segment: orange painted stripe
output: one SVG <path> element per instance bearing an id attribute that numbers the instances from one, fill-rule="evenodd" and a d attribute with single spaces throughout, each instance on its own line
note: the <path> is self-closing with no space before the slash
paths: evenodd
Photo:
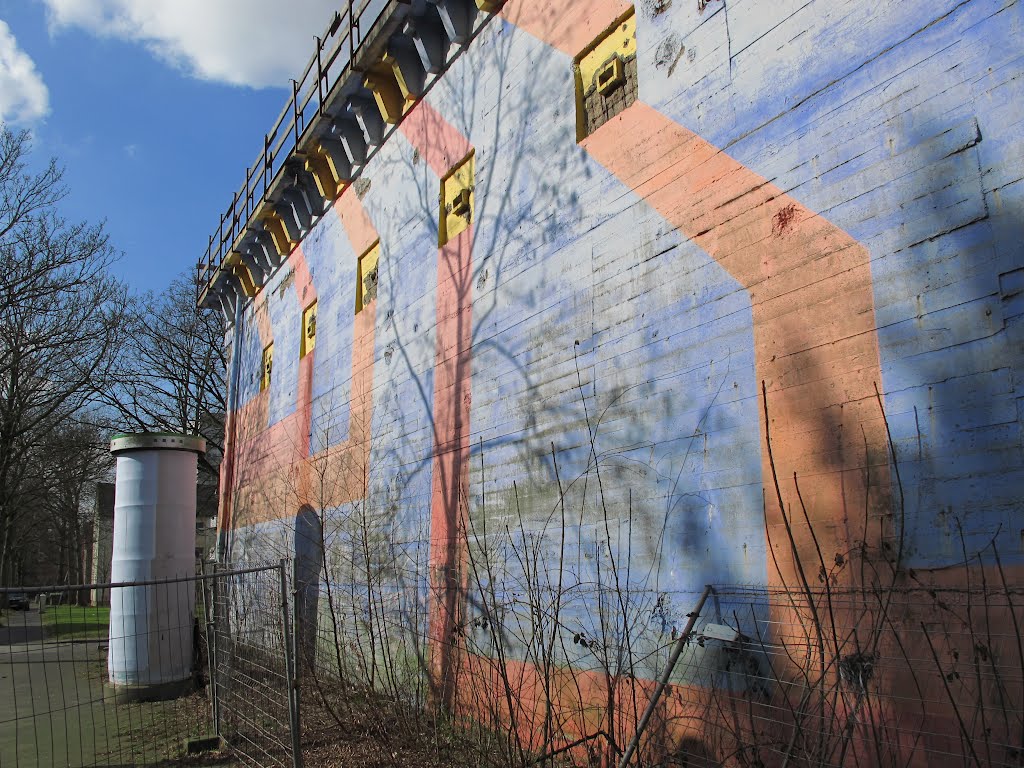
<path id="1" fill-rule="evenodd" d="M 438 599 L 439 610 L 430 615 L 430 637 L 433 644 L 432 662 L 435 680 L 446 701 L 452 681 L 449 675 L 453 645 L 452 632 L 461 609 L 459 598 L 464 586 L 456 575 L 460 568 L 468 487 L 470 435 L 472 317 L 472 226 L 440 249 L 437 270 L 436 310 L 437 314 L 433 417 L 435 426 L 435 439 L 431 481 L 431 518 L 429 563 L 433 590 Z"/>
<path id="2" fill-rule="evenodd" d="M 228 414 L 228 418 L 231 423 L 226 426 L 226 432 L 233 437 L 229 442 L 236 445 L 243 444 L 253 439 L 258 433 L 267 428 L 269 417 L 269 391 L 265 390 L 259 392 L 233 412 Z M 253 309 L 253 317 L 257 329 L 261 351 L 273 342 L 273 334 L 266 299 L 266 292 L 262 291 L 255 299 Z M 229 444 L 226 448 L 226 455 L 231 456 L 233 445 Z M 232 350 L 232 354 L 238 354 L 241 350 Z"/>
<path id="3" fill-rule="evenodd" d="M 789 501 L 793 495 L 792 472 L 798 472 L 807 507 L 834 521 L 830 546 L 844 546 L 846 539 L 865 536 L 863 528 L 847 520 L 862 520 L 865 504 L 874 516 L 887 514 L 890 504 L 887 442 L 873 387 L 882 384 L 869 254 L 855 239 L 704 139 L 638 101 L 580 143 L 588 153 L 717 261 L 750 295 L 753 311 L 756 377 L 767 384 L 776 471 Z M 609 0 L 552 0 L 541 4 L 510 0 L 501 13 L 506 20 L 569 56 L 575 56 L 627 9 L 630 4 Z M 762 467 L 770 526 L 782 523 L 766 446 L 766 426 L 761 414 Z M 785 539 L 773 531 L 773 541 Z"/>
<path id="4" fill-rule="evenodd" d="M 345 440 L 329 447 L 302 461 L 302 502 L 318 510 L 332 508 L 364 498 L 367 494 L 370 457 L 373 389 L 375 321 L 376 300 L 372 300 L 354 317 L 349 404 L 349 428 Z"/>
<path id="5" fill-rule="evenodd" d="M 642 103 L 635 103 L 581 142 L 585 150 L 642 199 L 709 254 L 749 293 L 752 306 L 756 377 L 767 384 L 775 468 L 787 504 L 794 503 L 793 478 L 797 472 L 808 509 L 819 511 L 831 529 L 818 535 L 826 554 L 845 551 L 851 541 L 868 537 L 860 521 L 869 509 L 874 523 L 890 509 L 887 441 L 873 391 L 882 383 L 869 255 L 853 238 L 705 140 Z M 504 19 L 573 58 L 627 9 L 628 4 L 601 0 L 551 0 L 545 3 L 510 0 L 501 12 Z M 764 415 L 760 417 L 763 480 L 771 542 L 785 542 L 767 448 Z M 628 708 L 602 699 L 599 687 L 588 693 L 579 690 L 579 712 L 596 706 L 612 717 Z M 778 558 L 783 572 L 769 574 L 769 582 L 792 581 L 794 566 L 785 547 Z M 811 552 L 810 542 L 800 542 L 801 552 Z M 523 665 L 520 674 L 529 677 L 531 665 Z"/>
<path id="6" fill-rule="evenodd" d="M 246 450 L 249 443 L 256 441 L 272 446 L 282 442 L 282 438 L 287 435 L 296 452 L 301 455 L 301 448 L 296 442 L 302 440 L 296 421 L 308 423 L 311 405 L 309 399 L 312 369 L 310 354 L 300 360 L 299 368 L 296 411 L 272 426 L 267 426 L 269 398 L 269 390 L 262 391 L 239 410 L 239 421 L 242 426 L 240 450 Z M 306 306 L 316 299 L 316 293 L 303 251 L 300 246 L 294 249 L 285 266 L 294 270 L 294 283 L 300 304 Z M 266 302 L 266 292 L 261 292 L 255 311 L 257 322 L 260 327 L 261 343 L 268 344 L 273 337 Z M 308 452 L 308 434 L 305 443 Z"/>
<path id="7" fill-rule="evenodd" d="M 869 252 L 852 237 L 722 151 L 643 103 L 636 102 L 581 143 L 588 153 L 713 258 L 751 295 L 756 378 L 767 383 L 776 470 L 788 502 L 794 502 L 792 476 L 797 471 L 807 507 L 833 523 L 829 544 L 844 552 L 848 538 L 864 536 L 862 529 L 845 531 L 846 519 L 862 520 L 865 502 L 874 515 L 888 510 L 889 472 L 886 436 L 873 389 L 881 380 Z M 766 450 L 762 460 L 770 524 L 781 523 Z M 761 424 L 763 446 L 766 424 Z"/>
<path id="8" fill-rule="evenodd" d="M 368 215 L 350 184 L 337 199 L 333 206 L 340 219 L 357 258 L 364 253 L 377 241 L 379 236 Z"/>
<path id="9" fill-rule="evenodd" d="M 508 0 L 499 13 L 505 20 L 571 57 L 576 55 L 631 7 L 632 3 L 621 0 L 547 0 L 540 2 L 533 0 Z"/>
<path id="10" fill-rule="evenodd" d="M 266 292 L 262 290 L 254 302 L 254 317 L 260 342 L 260 346 L 264 349 L 273 342 L 273 333 L 269 316 L 269 312 L 266 301 Z"/>
<path id="11" fill-rule="evenodd" d="M 295 412 L 267 428 L 269 391 L 261 392 L 234 415 L 240 427 L 235 449 L 229 452 L 238 468 L 231 484 L 235 497 L 233 527 L 293 517 L 305 503 L 320 509 L 334 507 L 365 497 L 369 461 L 374 359 L 375 301 L 354 317 L 349 408 L 349 430 L 345 440 L 310 456 L 312 416 L 312 386 L 316 348 L 299 361 Z M 356 254 L 363 252 L 378 239 L 377 233 L 353 189 L 349 186 L 333 205 Z M 300 305 L 304 308 L 317 299 L 317 292 L 300 245 L 294 250 L 287 263 L 295 272 L 295 286 Z M 261 339 L 271 333 L 265 307 L 262 300 L 257 309 L 257 319 L 261 326 Z"/>
<path id="12" fill-rule="evenodd" d="M 238 446 L 246 444 L 260 431 L 266 428 L 269 420 L 269 392 L 261 391 L 240 407 L 226 413 L 224 459 L 221 465 L 219 477 L 221 491 L 218 512 L 218 525 L 220 529 L 231 530 L 235 525 L 235 490 L 239 484 L 237 473 Z M 266 300 L 266 291 L 261 291 L 253 302 L 253 315 L 262 351 L 274 340 Z M 234 348 L 231 355 L 240 354 L 240 349 Z"/>

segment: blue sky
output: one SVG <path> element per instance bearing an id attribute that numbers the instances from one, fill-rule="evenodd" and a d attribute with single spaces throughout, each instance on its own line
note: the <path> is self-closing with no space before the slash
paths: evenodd
<path id="1" fill-rule="evenodd" d="M 40 164 L 53 155 L 64 165 L 69 194 L 61 209 L 68 220 L 106 221 L 113 245 L 124 254 L 115 269 L 134 291 L 159 290 L 203 255 L 209 236 L 262 147 L 263 135 L 272 125 L 290 93 L 289 78 L 298 76 L 313 50 L 313 36 L 325 29 L 336 0 L 34 0 L 0 0 L 0 120 L 14 128 L 30 128 L 34 138 L 34 159 Z"/>

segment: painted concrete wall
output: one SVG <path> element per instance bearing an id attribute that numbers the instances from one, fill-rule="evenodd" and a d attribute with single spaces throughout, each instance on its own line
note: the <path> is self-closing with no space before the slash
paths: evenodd
<path id="1" fill-rule="evenodd" d="M 519 555 L 528 548 L 572 590 L 563 621 L 584 638 L 599 632 L 594 605 L 610 574 L 656 607 L 637 637 L 652 650 L 641 676 L 654 677 L 667 644 L 706 584 L 769 587 L 792 582 L 795 568 L 782 509 L 795 521 L 795 546 L 810 554 L 812 527 L 828 559 L 868 543 L 877 553 L 923 573 L 955 564 L 993 544 L 1013 575 L 1024 565 L 1022 514 L 1024 383 L 1024 81 L 1021 77 L 1024 21 L 1018 0 L 917 1 L 876 5 L 832 0 L 639 2 L 636 8 L 636 102 L 578 142 L 572 59 L 630 6 L 613 0 L 538 2 L 512 0 L 493 18 L 403 121 L 252 302 L 229 340 L 240 364 L 222 521 L 234 561 L 300 554 L 305 550 L 294 521 L 304 508 L 321 515 L 330 562 L 350 567 L 354 595 L 370 574 L 394 596 L 395 623 L 428 644 L 445 645 L 454 625 L 478 619 L 489 588 L 513 618 L 528 577 Z M 471 227 L 439 248 L 439 181 L 472 151 L 476 173 Z M 357 257 L 380 239 L 378 297 L 355 314 Z M 300 359 L 301 312 L 315 297 L 319 307 L 316 349 Z M 353 555 L 368 529 L 383 553 L 375 566 Z M 270 388 L 259 389 L 263 348 L 274 342 L 274 366 Z M 466 573 L 484 560 L 501 566 L 477 580 Z M 586 669 L 592 656 L 563 659 Z"/>

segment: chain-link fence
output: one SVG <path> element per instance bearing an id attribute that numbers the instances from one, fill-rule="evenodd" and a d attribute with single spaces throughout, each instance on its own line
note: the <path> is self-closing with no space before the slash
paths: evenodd
<path id="1" fill-rule="evenodd" d="M 609 592 L 590 603 L 627 606 L 627 616 L 603 635 L 584 638 L 568 612 L 532 612 L 534 624 L 513 626 L 513 613 L 490 610 L 486 624 L 469 614 L 453 645 L 459 726 L 484 726 L 461 737 L 447 730 L 442 740 L 473 748 L 479 765 L 528 764 L 544 754 L 575 765 L 616 764 L 635 745 L 632 765 L 861 766 L 967 765 L 1024 766 L 1024 590 L 997 568 L 966 568 L 946 585 L 917 583 L 914 575 L 859 587 L 833 585 L 831 579 L 783 588 L 712 586 L 698 603 L 685 603 L 686 628 L 672 624 L 655 648 L 643 646 L 637 633 L 665 610 L 661 595 Z M 190 736 L 220 737 L 227 749 L 217 764 L 297 767 L 305 745 L 310 765 L 343 747 L 330 738 L 358 707 L 345 696 L 365 698 L 371 712 L 416 718 L 428 702 L 411 692 L 426 673 L 430 649 L 418 616 L 403 620 L 373 581 L 356 594 L 284 562 L 252 568 L 209 567 L 202 575 L 170 581 L 0 591 L 0 766 L 167 766 L 196 764 L 185 748 Z M 366 728 L 364 749 L 414 750 L 402 740 L 420 738 L 437 723 L 424 719 L 408 733 L 390 724 Z M 304 714 L 308 743 L 300 744 L 299 671 L 310 694 Z M 553 655 L 512 656 L 536 635 Z M 87 605 L 91 590 L 107 590 L 113 605 Z M 649 708 L 654 675 L 670 684 Z M 517 645 L 498 644 L 515 629 L 522 636 Z"/>

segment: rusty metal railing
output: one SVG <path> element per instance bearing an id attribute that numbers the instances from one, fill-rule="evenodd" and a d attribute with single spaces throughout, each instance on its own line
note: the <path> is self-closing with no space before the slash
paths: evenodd
<path id="1" fill-rule="evenodd" d="M 306 132 L 323 112 L 325 103 L 335 85 L 347 74 L 364 39 L 362 29 L 368 24 L 370 29 L 387 4 L 386 0 L 346 0 L 343 8 L 335 13 L 322 35 L 315 36 L 316 49 L 298 80 L 292 80 L 292 93 L 270 131 L 265 134 L 262 150 L 246 171 L 244 183 L 235 193 L 227 210 L 221 214 L 216 230 L 210 235 L 207 251 L 197 265 L 200 287 L 209 285 L 230 249 L 255 213 L 287 160 L 300 145 Z"/>

